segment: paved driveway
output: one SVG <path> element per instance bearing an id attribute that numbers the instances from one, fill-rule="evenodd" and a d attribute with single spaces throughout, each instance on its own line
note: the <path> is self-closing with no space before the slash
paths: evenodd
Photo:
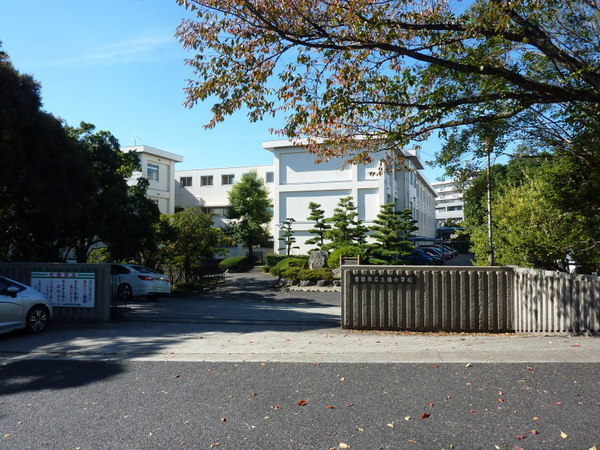
<path id="1" fill-rule="evenodd" d="M 183 297 L 172 296 L 153 300 L 142 299 L 129 302 L 127 306 L 118 308 L 114 320 L 121 321 L 205 323 L 243 324 L 277 324 L 329 326 L 336 327 L 340 324 L 341 301 L 339 292 L 311 292 L 287 291 L 276 287 L 277 278 L 260 272 L 226 274 L 223 284 L 214 290 L 199 294 Z"/>

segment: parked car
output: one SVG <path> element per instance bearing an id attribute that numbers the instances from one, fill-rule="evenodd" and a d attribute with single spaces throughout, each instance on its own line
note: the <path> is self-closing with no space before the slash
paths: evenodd
<path id="1" fill-rule="evenodd" d="M 423 248 L 428 248 L 433 250 L 439 254 L 442 258 L 444 261 L 448 260 L 452 258 L 452 254 L 441 246 L 442 245 L 431 245 L 433 246 L 420 247 Z"/>
<path id="2" fill-rule="evenodd" d="M 444 264 L 444 258 L 442 253 L 439 249 L 432 247 L 420 247 L 418 248 L 426 252 L 433 257 L 434 264 L 439 265 Z"/>
<path id="3" fill-rule="evenodd" d="M 167 295 L 171 293 L 172 286 L 167 276 L 147 267 L 135 264 L 111 264 L 111 285 L 112 295 L 124 301 L 134 297 L 145 296 L 153 298 L 159 295 Z"/>
<path id="4" fill-rule="evenodd" d="M 458 251 L 452 247 L 444 244 L 443 246 L 442 244 L 442 248 L 451 255 L 451 258 L 455 257 L 458 255 Z"/>
<path id="5" fill-rule="evenodd" d="M 53 313 L 53 309 L 49 299 L 42 293 L 26 285 L 6 277 L 0 276 L 0 333 L 26 328 L 29 332 L 38 333 L 46 329 Z"/>
<path id="6" fill-rule="evenodd" d="M 407 258 L 407 263 L 413 265 L 433 265 L 434 261 L 433 257 L 428 253 L 421 249 L 415 248 Z"/>

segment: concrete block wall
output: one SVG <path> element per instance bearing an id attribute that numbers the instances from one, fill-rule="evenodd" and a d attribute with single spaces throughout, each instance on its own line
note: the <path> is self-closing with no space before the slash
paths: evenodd
<path id="1" fill-rule="evenodd" d="M 79 321 L 83 322 L 87 321 L 102 322 L 110 320 L 111 291 L 110 290 L 110 264 L 80 264 L 58 263 L 12 263 L 0 262 L 0 275 L 2 275 L 31 286 L 31 272 L 91 272 L 95 273 L 95 308 L 54 307 L 54 319 L 69 321 Z"/>
<path id="2" fill-rule="evenodd" d="M 434 267 L 412 266 L 342 266 L 342 328 L 429 331 L 465 331 L 498 332 L 513 330 L 513 269 L 504 267 Z"/>

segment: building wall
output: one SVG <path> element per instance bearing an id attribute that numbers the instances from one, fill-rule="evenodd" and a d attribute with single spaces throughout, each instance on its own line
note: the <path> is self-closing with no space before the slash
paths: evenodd
<path id="1" fill-rule="evenodd" d="M 313 236 L 308 231 L 315 223 L 306 219 L 310 213 L 308 206 L 310 202 L 320 203 L 326 217 L 331 217 L 341 197 L 352 196 L 354 203 L 357 207 L 358 217 L 367 226 L 372 226 L 381 206 L 386 203 L 395 203 L 397 209 L 410 208 L 419 228 L 416 235 L 431 237 L 435 236 L 435 213 L 434 202 L 435 192 L 427 181 L 418 171 L 422 166 L 416 154 L 409 154 L 407 165 L 411 172 L 401 171 L 381 174 L 377 174 L 378 160 L 368 165 L 343 166 L 342 160 L 332 160 L 315 165 L 314 157 L 300 146 L 293 145 L 289 140 L 263 142 L 263 147 L 274 153 L 274 215 L 275 223 L 281 223 L 287 218 L 295 218 L 294 227 L 297 248 L 294 253 L 305 253 L 314 246 L 305 245 L 305 241 Z M 279 227 L 274 227 L 274 235 L 276 242 L 280 236 Z M 282 241 L 277 241 L 276 248 L 282 245 Z"/>
<path id="2" fill-rule="evenodd" d="M 149 183 L 147 192 L 147 196 L 156 202 L 161 213 L 174 214 L 176 201 L 175 196 L 175 163 L 183 161 L 183 157 L 163 150 L 143 145 L 124 147 L 120 149 L 125 152 L 136 151 L 140 159 L 141 171 L 135 172 L 128 183 L 133 184 L 141 177 L 148 179 Z"/>
<path id="3" fill-rule="evenodd" d="M 436 215 L 437 225 L 440 226 L 444 223 L 449 220 L 460 222 L 464 220 L 464 203 L 463 194 L 458 184 L 454 181 L 445 181 L 441 182 L 437 182 L 432 184 L 438 195 L 436 202 Z"/>

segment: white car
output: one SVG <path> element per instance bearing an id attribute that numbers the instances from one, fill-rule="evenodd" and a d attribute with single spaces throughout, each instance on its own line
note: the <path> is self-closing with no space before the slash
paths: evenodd
<path id="1" fill-rule="evenodd" d="M 169 295 L 171 292 L 171 285 L 167 276 L 158 272 L 143 266 L 135 264 L 111 264 L 111 285 L 112 295 L 116 296 L 119 300 L 125 301 L 134 297 L 145 296 L 153 298 L 162 295 Z"/>
<path id="2" fill-rule="evenodd" d="M 52 306 L 49 299 L 42 293 L 26 285 L 8 278 L 0 276 L 0 333 L 24 328 L 33 333 L 38 333 L 44 330 L 47 326 L 53 313 Z"/>

